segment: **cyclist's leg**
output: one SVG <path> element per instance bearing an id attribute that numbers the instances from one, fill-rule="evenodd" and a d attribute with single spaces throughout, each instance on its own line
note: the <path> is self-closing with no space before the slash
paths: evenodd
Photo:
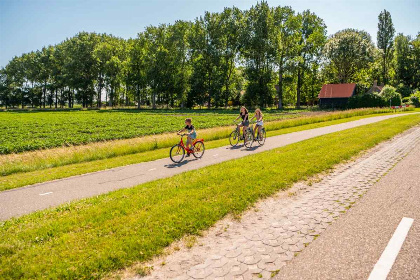
<path id="1" fill-rule="evenodd" d="M 187 149 L 190 149 L 192 141 L 191 137 L 189 136 L 187 137 L 187 141 L 186 145 Z"/>
<path id="2" fill-rule="evenodd" d="M 248 128 L 249 127 L 244 125 L 243 128 L 243 136 L 246 142 L 245 134 L 246 136 L 246 131 Z"/>
<path id="3" fill-rule="evenodd" d="M 262 125 L 259 125 L 258 128 L 258 136 L 261 140 L 262 136 L 261 138 L 262 134 Z"/>
<path id="4" fill-rule="evenodd" d="M 238 126 L 238 129 L 239 137 L 241 137 L 240 133 L 241 135 L 241 127 L 243 127 L 243 125 L 241 122 Z"/>
<path id="5" fill-rule="evenodd" d="M 257 123 L 255 126 L 255 130 L 253 131 L 254 133 L 254 138 L 255 138 L 259 135 L 260 127 Z"/>

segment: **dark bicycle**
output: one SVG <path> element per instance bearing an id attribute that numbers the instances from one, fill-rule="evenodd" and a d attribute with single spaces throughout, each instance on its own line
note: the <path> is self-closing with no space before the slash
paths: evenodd
<path id="1" fill-rule="evenodd" d="M 245 140 L 244 144 L 247 148 L 251 148 L 254 141 L 255 142 L 256 141 L 261 146 L 263 146 L 265 142 L 266 136 L 266 132 L 264 127 L 261 128 L 261 133 L 255 137 L 254 126 L 254 124 L 250 124 L 245 133 L 246 135 L 244 136 Z"/>
<path id="2" fill-rule="evenodd" d="M 236 126 L 236 128 L 230 133 L 229 138 L 230 145 L 233 147 L 236 147 L 238 145 L 239 141 L 243 139 L 243 135 L 241 138 L 241 130 L 238 123 L 234 123 Z"/>

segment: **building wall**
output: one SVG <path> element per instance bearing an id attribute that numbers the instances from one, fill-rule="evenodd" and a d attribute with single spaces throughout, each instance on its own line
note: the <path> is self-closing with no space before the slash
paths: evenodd
<path id="1" fill-rule="evenodd" d="M 342 108 L 346 107 L 349 98 L 320 98 L 319 101 L 319 106 L 322 108 Z"/>

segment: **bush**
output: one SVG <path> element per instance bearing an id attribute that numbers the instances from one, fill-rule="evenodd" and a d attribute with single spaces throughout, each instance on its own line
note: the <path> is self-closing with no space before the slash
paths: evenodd
<path id="1" fill-rule="evenodd" d="M 385 86 L 380 93 L 381 96 L 385 99 L 386 105 L 393 106 L 400 106 L 402 103 L 402 99 L 401 94 L 397 92 L 395 88 L 391 86 Z"/>
<path id="2" fill-rule="evenodd" d="M 355 95 L 350 98 L 349 97 L 348 107 L 351 108 L 366 108 L 381 107 L 385 107 L 386 105 L 385 99 L 380 95 L 376 93 L 367 93 L 365 94 Z"/>
<path id="3" fill-rule="evenodd" d="M 416 91 L 418 92 L 414 93 L 410 96 L 410 100 L 412 104 L 418 108 L 420 107 L 420 91 Z"/>
<path id="4" fill-rule="evenodd" d="M 402 99 L 402 103 L 405 104 L 410 104 L 411 102 L 410 101 L 410 97 L 403 97 Z"/>

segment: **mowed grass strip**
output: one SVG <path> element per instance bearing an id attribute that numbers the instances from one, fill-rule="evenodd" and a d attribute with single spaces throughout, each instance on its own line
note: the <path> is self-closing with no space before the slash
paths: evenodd
<path id="1" fill-rule="evenodd" d="M 229 214 L 239 214 L 257 201 L 289 187 L 295 182 L 331 168 L 335 165 L 411 127 L 420 123 L 420 115 L 409 115 L 315 138 L 270 151 L 226 162 L 126 189 L 72 203 L 53 209 L 42 211 L 0 223 L 0 278 L 5 279 L 34 278 L 65 279 L 91 279 L 100 278 L 110 272 L 130 265 L 139 261 L 145 261 L 162 252 L 164 247 L 187 234 L 198 234 Z"/>
<path id="2" fill-rule="evenodd" d="M 28 172 L 79 163 L 110 158 L 155 150 L 172 146 L 178 139 L 175 133 L 170 134 L 163 134 L 130 139 L 105 142 L 93 143 L 87 145 L 57 148 L 46 150 L 42 150 L 16 154 L 4 155 L 0 156 L 0 174 L 4 176 L 16 173 Z M 364 116 L 372 114 L 380 114 L 393 112 L 388 108 L 381 109 L 375 108 L 373 109 L 361 109 L 333 112 L 317 112 L 318 115 L 312 115 L 291 119 L 288 115 L 276 116 L 285 120 L 266 122 L 266 126 L 267 130 L 276 130 L 291 127 L 340 119 L 356 116 Z M 208 141 L 227 138 L 232 130 L 233 126 L 216 127 L 208 129 L 201 129 L 206 126 L 200 119 L 193 117 L 193 122 L 198 130 L 199 136 L 204 138 Z M 182 127 L 183 119 L 177 119 L 178 129 Z M 230 115 L 230 123 L 237 116 Z M 72 128 L 68 127 L 68 133 L 72 133 Z M 219 126 L 227 124 L 219 121 Z M 51 137 L 55 136 L 55 132 L 51 131 Z M 153 126 L 158 126 L 160 123 L 153 123 Z M 19 143 L 19 138 L 15 138 L 15 142 Z M 213 118 L 210 113 L 207 118 Z M 131 129 L 128 125 L 125 130 Z M 272 112 L 271 118 L 275 116 Z M 6 137 L 11 137 L 7 133 Z M 102 132 L 106 133 L 107 129 Z M 156 115 L 155 118 L 160 119 Z"/>
<path id="3" fill-rule="evenodd" d="M 169 156 L 169 148 L 161 148 L 159 149 L 133 154 L 126 155 L 99 160 L 43 169 L 24 173 L 17 173 L 6 176 L 0 177 L 0 191 L 12 189 L 43 182 L 89 173 L 126 165 L 161 159 Z M 333 125 L 357 120 L 374 116 L 387 115 L 385 114 L 376 114 L 374 115 L 368 115 L 345 118 L 341 118 L 336 120 L 328 121 L 296 126 L 275 130 L 269 130 L 266 135 L 269 137 L 289 133 Z M 229 145 L 227 138 L 210 141 L 205 141 L 206 149 L 210 149 Z M 173 140 L 172 145 L 178 142 L 178 138 Z M 276 127 L 270 126 L 274 129 Z"/>

